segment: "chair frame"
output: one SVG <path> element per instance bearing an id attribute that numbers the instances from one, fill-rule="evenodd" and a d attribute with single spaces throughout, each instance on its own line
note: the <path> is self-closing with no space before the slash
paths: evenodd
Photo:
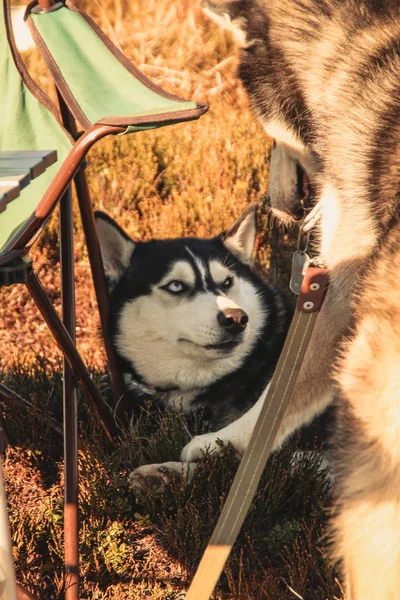
<path id="1" fill-rule="evenodd" d="M 94 222 L 94 218 L 85 176 L 82 171 L 78 172 L 79 166 L 93 144 L 106 135 L 118 133 L 115 127 L 105 126 L 97 126 L 79 139 L 38 206 L 37 215 L 44 223 L 48 217 L 51 208 L 55 205 L 62 194 L 60 202 L 60 241 L 62 312 L 61 320 L 33 269 L 28 265 L 26 276 L 26 286 L 64 355 L 63 400 L 64 422 L 64 497 L 65 600 L 77 600 L 79 596 L 79 530 L 78 507 L 78 430 L 75 374 L 91 402 L 110 442 L 114 445 L 118 440 L 119 431 L 111 417 L 111 413 L 99 393 L 75 345 L 75 300 L 72 207 L 72 196 L 68 181 L 72 172 L 75 176 L 75 182 L 92 271 L 103 331 L 107 321 L 108 301 L 105 277 Z M 11 259 L 22 255 L 32 237 L 31 230 L 27 230 L 10 251 Z M 0 395 L 9 400 L 20 402 L 19 396 L 1 384 Z M 31 600 L 35 598 L 18 586 L 18 600 Z M 117 372 L 117 378 L 113 378 L 113 387 L 123 394 Z M 123 417 L 124 403 L 119 401 L 119 414 Z M 108 347 L 108 357 L 112 352 L 112 348 Z"/>
<path id="2" fill-rule="evenodd" d="M 126 424 L 127 409 L 122 377 L 118 369 L 115 354 L 105 334 L 108 320 L 108 293 L 89 190 L 82 163 L 87 153 L 97 141 L 108 135 L 116 135 L 126 131 L 126 127 L 117 120 L 113 123 L 95 123 L 79 136 L 74 115 L 64 100 L 55 80 L 62 124 L 75 142 L 69 154 L 42 198 L 26 228 L 4 248 L 0 257 L 0 267 L 12 263 L 20 268 L 22 263 L 24 275 L 23 280 L 64 355 L 63 401 L 64 417 L 64 472 L 65 476 L 64 499 L 65 600 L 78 600 L 79 596 L 78 446 L 77 401 L 75 375 L 92 404 L 111 444 L 116 444 L 119 434 L 119 424 Z M 71 181 L 74 181 L 92 274 L 116 405 L 114 418 L 99 393 L 75 345 L 75 299 Z M 62 318 L 59 317 L 35 273 L 31 265 L 24 257 L 59 201 L 60 205 L 60 255 L 62 310 Z M 12 32 L 6 16 L 6 27 L 8 40 L 15 63 L 25 84 L 47 107 L 51 109 L 40 91 L 28 75 L 16 49 Z M 0 383 L 0 396 L 29 406 L 28 402 Z M 54 0 L 37 0 L 40 10 L 48 11 L 54 5 Z M 34 596 L 18 586 L 18 600 L 35 600 Z M 202 106 L 202 113 L 208 108 Z"/>

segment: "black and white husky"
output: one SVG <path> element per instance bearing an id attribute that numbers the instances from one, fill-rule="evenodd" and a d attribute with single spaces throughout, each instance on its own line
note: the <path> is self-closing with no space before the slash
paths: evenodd
<path id="1" fill-rule="evenodd" d="M 234 445 L 239 452 L 246 448 L 251 431 L 242 424 L 270 380 L 286 335 L 290 313 L 283 297 L 276 287 L 270 285 L 255 272 L 252 258 L 256 235 L 256 206 L 251 204 L 230 229 L 211 239 L 181 238 L 135 243 L 107 214 L 96 212 L 96 221 L 103 262 L 110 289 L 110 321 L 109 334 L 119 358 L 127 387 L 135 401 L 142 395 L 152 395 L 161 399 L 167 405 L 189 412 L 200 408 L 216 435 L 210 433 L 210 441 L 219 438 Z M 172 474 L 192 476 L 196 464 L 185 460 L 186 449 L 182 449 L 182 461 L 141 467 L 131 475 L 132 485 L 145 486 L 147 480 L 153 488 L 156 476 L 161 487 Z M 207 448 L 207 436 L 201 436 L 203 450 Z"/>

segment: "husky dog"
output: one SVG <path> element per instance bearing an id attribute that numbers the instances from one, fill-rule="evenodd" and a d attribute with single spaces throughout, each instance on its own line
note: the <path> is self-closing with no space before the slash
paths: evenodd
<path id="1" fill-rule="evenodd" d="M 276 142 L 271 155 L 270 196 L 273 212 L 288 222 L 301 213 L 299 176 L 304 169 L 322 206 L 318 251 L 329 266 L 331 285 L 277 441 L 277 447 L 292 430 L 319 412 L 336 397 L 338 409 L 335 446 L 337 505 L 333 521 L 335 555 L 342 561 L 347 600 L 392 600 L 400 595 L 400 283 L 398 272 L 400 261 L 400 9 L 399 0 L 241 0 L 213 3 L 205 1 L 202 6 L 215 21 L 232 30 L 240 47 L 239 76 L 248 93 L 256 117 Z M 188 460 L 194 460 L 201 451 L 201 440 L 194 440 L 192 450 L 185 453 Z"/>
<path id="2" fill-rule="evenodd" d="M 128 389 L 135 403 L 141 396 L 157 398 L 169 407 L 182 409 L 187 413 L 200 409 L 213 432 L 230 425 L 230 437 L 224 441 L 232 442 L 239 451 L 246 447 L 252 429 L 236 429 L 234 422 L 251 409 L 270 380 L 287 332 L 290 315 L 286 302 L 277 288 L 268 284 L 256 273 L 252 258 L 256 235 L 256 204 L 248 207 L 229 230 L 212 239 L 182 238 L 134 243 L 110 217 L 98 211 L 95 215 L 103 262 L 110 289 L 110 317 L 109 334 L 118 356 Z M 142 466 L 131 475 L 131 485 L 144 488 L 156 487 L 161 491 L 171 478 L 183 475 L 190 480 L 197 466 L 193 463 L 169 462 L 164 464 Z"/>

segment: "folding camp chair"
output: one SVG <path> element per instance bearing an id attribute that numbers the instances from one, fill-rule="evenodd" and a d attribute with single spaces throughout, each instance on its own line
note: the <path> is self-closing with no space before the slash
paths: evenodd
<path id="1" fill-rule="evenodd" d="M 207 110 L 206 106 L 178 98 L 157 87 L 135 68 L 107 39 L 90 19 L 71 6 L 67 8 L 61 3 L 51 6 L 49 0 L 29 5 L 30 19 L 46 41 L 46 45 L 36 33 L 36 38 L 50 63 L 58 87 L 61 112 L 65 127 L 60 124 L 57 112 L 48 98 L 40 91 L 27 72 L 16 49 L 12 33 L 7 0 L 0 0 L 0 179 L 0 236 L 0 286 L 24 282 L 65 355 L 64 374 L 65 508 L 64 515 L 66 578 L 66 599 L 78 599 L 77 427 L 75 388 L 72 373 L 77 377 L 91 401 L 110 440 L 114 440 L 118 434 L 110 411 L 97 390 L 75 346 L 74 283 L 72 240 L 72 214 L 69 184 L 74 177 L 102 325 L 107 321 L 107 293 L 92 209 L 81 162 L 95 142 L 105 136 L 131 133 L 198 118 Z M 61 321 L 34 272 L 31 260 L 27 256 L 29 249 L 59 202 L 63 316 Z M 110 347 L 107 351 L 117 401 L 122 393 Z M 0 395 L 10 401 L 21 402 L 19 395 L 0 384 Z M 74 116 L 85 130 L 81 136 L 77 134 Z M 59 65 L 50 57 L 53 50 Z"/>

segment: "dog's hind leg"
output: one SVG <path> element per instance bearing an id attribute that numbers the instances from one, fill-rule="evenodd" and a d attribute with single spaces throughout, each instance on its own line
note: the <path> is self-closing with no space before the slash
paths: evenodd
<path id="1" fill-rule="evenodd" d="M 400 255 L 400 231 L 392 234 L 377 261 L 370 266 L 356 310 L 356 333 L 346 350 L 339 368 L 339 395 L 334 458 L 336 462 L 337 510 L 333 521 L 335 555 L 342 563 L 346 589 L 346 600 L 394 600 L 400 597 L 400 287 L 397 267 Z"/>

